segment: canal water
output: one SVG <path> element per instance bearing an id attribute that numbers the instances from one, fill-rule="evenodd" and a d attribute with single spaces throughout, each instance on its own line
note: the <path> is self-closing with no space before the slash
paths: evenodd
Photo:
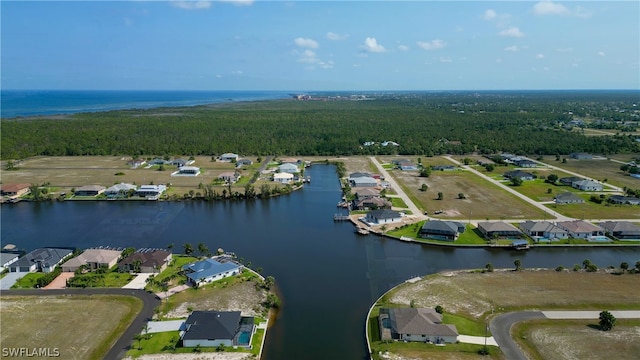
<path id="1" fill-rule="evenodd" d="M 365 359 L 367 355 L 364 333 L 365 318 L 369 307 L 381 294 L 401 282 L 412 277 L 447 270 L 484 267 L 489 261 L 496 267 L 513 267 L 514 259 L 520 259 L 524 267 L 571 267 L 587 258 L 600 267 L 619 264 L 623 261 L 633 264 L 640 259 L 640 252 L 637 248 L 619 249 L 533 249 L 523 253 L 500 250 L 443 248 L 403 242 L 373 235 L 363 236 L 355 234 L 350 223 L 333 221 L 336 205 L 342 196 L 334 166 L 316 165 L 307 170 L 313 181 L 302 190 L 286 196 L 265 200 L 214 202 L 81 202 L 21 203 L 1 207 L 1 239 L 3 244 L 12 243 L 28 251 L 40 246 L 58 246 L 86 248 L 95 246 L 134 247 L 166 247 L 173 243 L 173 252 L 181 252 L 183 243 L 205 243 L 212 252 L 219 248 L 234 252 L 254 268 L 262 268 L 265 276 L 274 276 L 281 292 L 282 309 L 267 336 L 264 360 L 293 359 Z"/>

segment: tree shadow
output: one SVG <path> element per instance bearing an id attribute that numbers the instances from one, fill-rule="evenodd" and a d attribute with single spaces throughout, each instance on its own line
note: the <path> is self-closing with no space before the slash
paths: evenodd
<path id="1" fill-rule="evenodd" d="M 599 324 L 588 324 L 587 327 L 591 328 L 591 329 L 600 331 L 601 330 Z"/>

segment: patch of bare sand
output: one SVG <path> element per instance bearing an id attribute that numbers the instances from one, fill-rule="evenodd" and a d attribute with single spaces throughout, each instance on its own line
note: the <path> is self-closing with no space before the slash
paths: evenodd
<path id="1" fill-rule="evenodd" d="M 192 354 L 188 353 L 178 354 L 157 354 L 143 355 L 135 358 L 137 360 L 235 360 L 256 359 L 253 355 L 245 353 L 224 352 L 218 352 L 214 353 L 196 353 Z M 133 360 L 134 358 L 128 357 L 124 360 Z"/>

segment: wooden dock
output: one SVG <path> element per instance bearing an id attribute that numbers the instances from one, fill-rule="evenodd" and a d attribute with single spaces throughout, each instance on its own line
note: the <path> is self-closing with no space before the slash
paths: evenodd
<path id="1" fill-rule="evenodd" d="M 350 219 L 349 215 L 336 214 L 335 213 L 333 217 L 334 221 L 350 221 Z"/>

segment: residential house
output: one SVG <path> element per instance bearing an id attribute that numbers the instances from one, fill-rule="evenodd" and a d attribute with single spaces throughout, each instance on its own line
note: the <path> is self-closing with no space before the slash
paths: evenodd
<path id="1" fill-rule="evenodd" d="M 108 198 L 112 198 L 127 197 L 130 192 L 134 193 L 137 188 L 136 186 L 131 184 L 125 183 L 119 183 L 121 184 L 116 184 L 106 189 L 104 193 Z"/>
<path id="2" fill-rule="evenodd" d="M 219 157 L 220 161 L 224 161 L 229 162 L 237 161 L 239 158 L 240 157 L 236 154 L 232 153 L 226 153 L 224 154 L 223 154 Z"/>
<path id="3" fill-rule="evenodd" d="M 156 158 L 150 161 L 149 160 L 149 165 L 170 165 L 171 163 L 170 161 L 162 159 L 163 158 Z"/>
<path id="4" fill-rule="evenodd" d="M 418 308 L 381 308 L 379 311 L 379 324 L 381 340 L 392 340 L 418 342 L 426 342 L 435 344 L 456 343 L 458 339 L 458 333 L 454 324 L 442 324 L 442 315 L 432 309 Z"/>
<path id="5" fill-rule="evenodd" d="M 585 179 L 578 177 L 573 176 L 571 177 L 564 177 L 559 179 L 559 181 L 561 185 L 572 186 L 573 183 L 579 181 L 585 180 Z"/>
<path id="6" fill-rule="evenodd" d="M 187 277 L 188 283 L 192 284 L 195 287 L 231 276 L 239 274 L 242 266 L 230 261 L 226 262 L 220 262 L 210 258 L 203 260 L 197 262 L 185 265 L 181 268 L 185 271 Z"/>
<path id="7" fill-rule="evenodd" d="M 357 210 L 364 210 L 385 209 L 391 209 L 392 203 L 388 200 L 384 198 L 378 196 L 369 197 L 357 198 L 352 201 L 352 209 Z"/>
<path id="8" fill-rule="evenodd" d="M 395 159 L 390 162 L 394 165 L 395 165 L 399 166 L 403 164 L 410 164 L 412 163 L 411 160 L 402 158 L 400 159 Z"/>
<path id="9" fill-rule="evenodd" d="M 418 170 L 418 167 L 416 165 L 412 164 L 403 164 L 399 166 L 400 170 L 405 171 L 414 171 Z"/>
<path id="10" fill-rule="evenodd" d="M 394 223 L 400 222 L 402 219 L 402 214 L 399 212 L 387 209 L 379 209 L 373 210 L 368 212 L 365 217 L 365 222 L 375 225 Z"/>
<path id="11" fill-rule="evenodd" d="M 171 174 L 173 175 L 194 176 L 198 176 L 200 173 L 200 169 L 199 167 L 191 166 L 185 166 L 187 165 L 180 167 L 177 173 Z"/>
<path id="12" fill-rule="evenodd" d="M 86 185 L 75 189 L 74 195 L 77 196 L 92 196 L 94 197 L 99 195 L 106 191 L 106 187 L 99 185 Z"/>
<path id="13" fill-rule="evenodd" d="M 117 262 L 118 267 L 121 272 L 159 273 L 163 271 L 172 260 L 172 254 L 166 250 L 156 249 L 146 249 L 141 249 L 121 260 Z"/>
<path id="14" fill-rule="evenodd" d="M 477 164 L 481 166 L 490 165 L 495 165 L 495 162 L 492 160 L 486 158 L 482 158 L 477 160 Z"/>
<path id="15" fill-rule="evenodd" d="M 143 197 L 149 200 L 156 200 L 160 198 L 160 197 L 167 189 L 165 185 L 142 185 L 136 190 L 135 194 L 136 196 Z"/>
<path id="16" fill-rule="evenodd" d="M 606 221 L 598 224 L 605 230 L 606 234 L 610 235 L 619 240 L 640 240 L 640 226 L 628 221 Z"/>
<path id="17" fill-rule="evenodd" d="M 451 171 L 456 169 L 457 168 L 453 165 L 434 165 L 436 166 L 431 166 L 431 170 L 436 171 Z"/>
<path id="18" fill-rule="evenodd" d="M 574 159 L 581 160 L 589 160 L 593 158 L 593 157 L 591 154 L 583 152 L 575 152 L 570 154 L 570 157 Z"/>
<path id="19" fill-rule="evenodd" d="M 524 168 L 533 168 L 537 167 L 538 164 L 532 160 L 520 158 L 516 163 L 515 161 L 516 166 Z"/>
<path id="20" fill-rule="evenodd" d="M 293 181 L 294 177 L 294 175 L 290 173 L 283 172 L 281 173 L 275 173 L 273 176 L 273 181 L 276 182 L 283 184 L 289 184 Z"/>
<path id="21" fill-rule="evenodd" d="M 370 173 L 366 172 L 354 172 L 349 175 L 348 180 L 349 180 L 362 177 L 373 177 Z"/>
<path id="22" fill-rule="evenodd" d="M 146 164 L 146 160 L 137 158 L 138 159 L 133 159 L 128 161 L 127 164 L 128 165 L 132 168 L 135 169 L 145 164 Z"/>
<path id="23" fill-rule="evenodd" d="M 255 332 L 254 317 L 242 317 L 240 311 L 226 311 L 222 312 L 214 311 L 192 311 L 184 324 L 185 330 L 182 334 L 182 345 L 185 347 L 216 347 L 221 345 L 231 347 L 241 347 L 250 348 L 252 337 Z"/>
<path id="24" fill-rule="evenodd" d="M 585 203 L 584 199 L 577 195 L 573 193 L 569 192 L 565 192 L 563 193 L 557 194 L 555 198 L 555 202 L 558 204 L 570 204 Z"/>
<path id="25" fill-rule="evenodd" d="M 479 222 L 477 226 L 478 230 L 488 239 L 499 238 L 518 238 L 522 236 L 522 232 L 512 225 L 503 221 L 498 221 L 496 222 Z"/>
<path id="26" fill-rule="evenodd" d="M 536 177 L 535 175 L 521 170 L 513 170 L 515 171 L 511 171 L 504 173 L 503 177 L 510 179 L 519 178 L 524 181 L 530 180 L 534 180 Z"/>
<path id="27" fill-rule="evenodd" d="M 601 227 L 587 222 L 582 220 L 574 220 L 572 221 L 568 221 L 558 222 L 557 225 L 568 232 L 569 237 L 574 238 L 578 238 L 589 239 L 595 236 L 604 236 L 604 229 Z"/>
<path id="28" fill-rule="evenodd" d="M 375 188 L 359 188 L 352 192 L 356 197 L 356 199 L 362 199 L 370 197 L 376 197 L 380 196 L 380 190 L 379 190 Z"/>
<path id="29" fill-rule="evenodd" d="M 170 164 L 179 168 L 187 165 L 187 160 L 182 159 L 178 158 L 170 161 Z"/>
<path id="30" fill-rule="evenodd" d="M 300 171 L 297 165 L 296 165 L 289 163 L 285 163 L 278 166 L 278 171 L 280 172 L 284 172 L 294 174 L 299 173 Z"/>
<path id="31" fill-rule="evenodd" d="M 424 223 L 424 224 L 419 233 L 420 238 L 426 238 L 442 240 L 454 241 L 458 238 L 459 234 L 464 233 L 466 226 L 462 223 L 453 221 L 429 220 Z"/>
<path id="32" fill-rule="evenodd" d="M 577 181 L 572 183 L 572 187 L 584 191 L 602 191 L 603 189 L 603 185 L 597 182 L 589 180 L 580 180 L 582 181 Z"/>
<path id="33" fill-rule="evenodd" d="M 356 177 L 358 178 L 353 178 L 349 180 L 350 185 L 352 188 L 367 187 L 377 187 L 379 182 L 375 179 L 371 177 Z"/>
<path id="34" fill-rule="evenodd" d="M 41 272 L 48 273 L 54 270 L 55 267 L 62 262 L 74 252 L 70 249 L 60 248 L 38 248 L 28 253 L 13 263 L 9 265 L 10 272 Z"/>
<path id="35" fill-rule="evenodd" d="M 228 183 L 234 183 L 238 181 L 241 175 L 237 172 L 224 172 L 220 174 L 219 173 L 218 179 L 223 180 Z"/>
<path id="36" fill-rule="evenodd" d="M 116 265 L 122 251 L 110 249 L 87 249 L 81 254 L 69 260 L 62 264 L 62 271 L 67 272 L 74 272 L 82 266 L 91 271 L 104 267 L 109 269 Z"/>
<path id="37" fill-rule="evenodd" d="M 236 161 L 236 166 L 239 167 L 244 166 L 248 166 L 253 164 L 253 161 L 249 159 L 243 158 L 245 159 L 240 159 Z"/>
<path id="38" fill-rule="evenodd" d="M 4 269 L 9 269 L 10 265 L 16 262 L 19 258 L 19 254 L 15 253 L 5 252 L 1 252 L 0 255 L 0 266 Z"/>
<path id="39" fill-rule="evenodd" d="M 566 239 L 568 235 L 567 231 L 557 226 L 550 222 L 546 221 L 531 221 L 529 220 L 519 224 L 519 227 L 522 231 L 524 233 L 532 238 L 537 241 L 545 240 L 556 241 L 560 239 Z"/>
<path id="40" fill-rule="evenodd" d="M 2 184 L 0 187 L 0 195 L 10 197 L 19 197 L 28 194 L 30 191 L 30 184 Z"/>
<path id="41" fill-rule="evenodd" d="M 618 204 L 640 205 L 640 198 L 633 197 L 629 196 L 616 195 L 612 195 L 608 197 L 607 201 L 611 203 Z"/>
<path id="42" fill-rule="evenodd" d="M 280 163 L 283 164 L 292 164 L 297 165 L 301 163 L 302 162 L 298 159 L 294 158 L 282 158 L 281 160 L 280 158 Z"/>

